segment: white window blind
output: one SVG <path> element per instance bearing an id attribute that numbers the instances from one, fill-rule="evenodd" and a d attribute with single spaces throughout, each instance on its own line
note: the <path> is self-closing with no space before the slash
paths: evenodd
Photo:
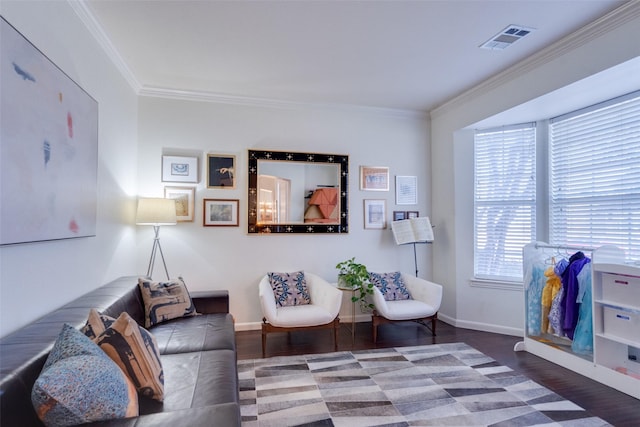
<path id="1" fill-rule="evenodd" d="M 640 259 L 640 91 L 553 119 L 550 124 L 550 242 L 557 244 L 571 244 L 596 247 L 607 244 L 612 244 L 624 249 L 631 258 Z"/>
<path id="2" fill-rule="evenodd" d="M 515 281 L 522 280 L 522 247 L 536 238 L 536 134 L 535 123 L 480 131 L 476 131 L 474 141 L 475 148 L 474 223 L 474 274 L 476 278 Z"/>

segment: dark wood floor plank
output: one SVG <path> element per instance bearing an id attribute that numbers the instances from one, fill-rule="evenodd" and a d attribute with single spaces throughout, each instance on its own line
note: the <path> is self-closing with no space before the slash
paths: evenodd
<path id="1" fill-rule="evenodd" d="M 526 352 L 513 352 L 514 345 L 522 338 L 458 328 L 439 321 L 437 327 L 437 336 L 433 337 L 427 328 L 412 322 L 398 323 L 380 326 L 378 333 L 378 342 L 374 345 L 372 339 L 371 323 L 357 323 L 354 343 L 347 323 L 342 325 L 339 336 L 338 350 L 345 351 L 458 342 L 463 342 L 491 357 L 501 364 L 509 367 L 586 409 L 592 414 L 605 420 L 615 426 L 626 427 L 640 427 L 640 401 L 630 396 Z M 270 334 L 267 339 L 267 357 L 333 352 L 333 341 L 330 331 L 317 331 L 286 334 Z M 236 333 L 239 360 L 261 358 L 261 331 L 242 331 Z"/>

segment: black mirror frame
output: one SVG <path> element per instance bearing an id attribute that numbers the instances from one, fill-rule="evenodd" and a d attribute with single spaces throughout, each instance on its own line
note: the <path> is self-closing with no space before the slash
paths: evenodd
<path id="1" fill-rule="evenodd" d="M 248 150 L 248 234 L 268 234 L 272 233 L 295 234 L 333 233 L 335 234 L 348 233 L 348 182 L 349 174 L 348 155 L 334 154 L 326 154 L 295 152 L 284 152 L 268 150 Z M 257 224 L 257 192 L 258 160 L 270 160 L 290 162 L 325 163 L 334 163 L 340 166 L 340 218 L 338 224 L 312 224 L 308 223 L 294 224 Z"/>

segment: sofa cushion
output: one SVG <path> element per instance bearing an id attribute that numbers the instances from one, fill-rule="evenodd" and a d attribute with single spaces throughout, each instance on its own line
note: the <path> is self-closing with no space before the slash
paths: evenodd
<path id="1" fill-rule="evenodd" d="M 148 328 L 161 322 L 177 318 L 193 316 L 197 314 L 189 293 L 182 278 L 180 278 L 166 282 L 153 282 L 149 280 L 140 278 L 138 282 L 142 295 L 145 307 L 145 327 Z"/>
<path id="2" fill-rule="evenodd" d="M 45 425 L 65 426 L 114 418 L 134 417 L 138 415 L 138 404 L 137 395 L 131 383 L 118 366 L 97 346 L 87 337 L 69 324 L 65 324 L 46 361 L 43 370 L 34 384 L 32 391 L 32 402 L 38 416 Z"/>
<path id="3" fill-rule="evenodd" d="M 164 394 L 164 375 L 157 344 L 153 334 L 141 327 L 125 312 L 120 315 L 115 321 L 96 337 L 95 341 L 100 347 L 127 375 L 131 380 L 140 394 L 162 402 Z"/>
<path id="4" fill-rule="evenodd" d="M 216 313 L 178 319 L 164 322 L 151 328 L 150 331 L 156 339 L 161 354 L 171 354 L 212 350 L 226 349 L 235 351 L 236 347 L 233 317 L 229 314 Z"/>
<path id="5" fill-rule="evenodd" d="M 140 415 L 161 412 L 167 412 L 232 402 L 239 402 L 239 394 L 236 353 L 231 350 L 208 351 L 163 355 L 161 359 L 166 372 L 164 401 L 160 402 L 149 399 L 140 399 Z M 213 419 L 211 425 L 218 425 Z"/>
<path id="6" fill-rule="evenodd" d="M 267 274 L 275 297 L 276 304 L 281 307 L 303 305 L 311 304 L 310 296 L 303 270 L 290 273 L 285 273 L 271 272 Z"/>
<path id="7" fill-rule="evenodd" d="M 380 291 L 386 301 L 407 300 L 412 298 L 403 280 L 400 272 L 384 273 L 375 273 L 371 272 L 369 275 L 370 280 Z"/>

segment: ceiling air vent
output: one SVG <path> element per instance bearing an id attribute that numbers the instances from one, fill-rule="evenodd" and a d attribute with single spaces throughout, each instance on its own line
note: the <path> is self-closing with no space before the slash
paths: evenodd
<path id="1" fill-rule="evenodd" d="M 480 46 L 482 48 L 492 50 L 503 50 L 517 41 L 526 36 L 536 29 L 533 28 L 516 25 L 510 25 Z"/>

